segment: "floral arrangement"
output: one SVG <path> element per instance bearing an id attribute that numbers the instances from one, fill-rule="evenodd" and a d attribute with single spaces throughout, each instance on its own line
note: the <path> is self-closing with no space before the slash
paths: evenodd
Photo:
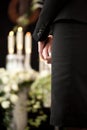
<path id="1" fill-rule="evenodd" d="M 10 127 L 10 126 L 12 119 L 12 110 L 13 110 L 16 103 L 19 97 L 18 98 L 18 93 L 25 87 L 30 87 L 29 90 L 29 98 L 27 102 L 27 110 L 30 114 L 31 113 L 33 114 L 29 116 L 28 123 L 28 128 L 27 126 L 26 130 L 29 130 L 31 126 L 38 127 L 41 123 L 41 122 L 46 120 L 47 119 L 47 115 L 43 112 L 42 108 L 44 107 L 44 104 L 47 99 L 46 98 L 50 93 L 50 85 L 51 81 L 50 74 L 43 74 L 41 75 L 39 74 L 35 71 L 31 69 L 31 72 L 30 70 L 12 73 L 10 73 L 6 70 L 3 68 L 1 69 L 0 70 L 0 104 L 2 108 L 3 109 L 5 110 L 4 117 L 4 122 L 7 128 L 8 126 L 9 130 L 13 130 Z M 50 96 L 49 98 L 49 102 L 46 103 L 50 104 Z M 37 115 L 35 114 L 38 113 Z"/>
<path id="2" fill-rule="evenodd" d="M 45 70 L 43 74 L 42 72 L 37 79 L 38 80 L 34 80 L 36 81 L 32 84 L 30 93 L 28 94 L 31 95 L 32 98 L 35 98 L 35 95 L 38 100 L 39 100 L 39 99 L 43 101 L 43 105 L 46 107 L 50 107 L 50 100 L 51 92 L 50 94 L 51 90 L 51 77 L 50 73 L 45 73 Z M 48 101 L 47 99 L 48 97 Z"/>
<path id="3" fill-rule="evenodd" d="M 34 120 L 30 118 L 28 121 L 30 126 L 31 125 L 32 125 L 36 127 L 40 125 L 43 120 L 44 122 L 47 118 L 47 115 L 43 113 L 42 108 L 47 107 L 51 108 L 50 107 L 51 96 L 50 92 L 51 94 L 51 75 L 48 73 L 43 73 L 43 74 L 41 73 L 37 79 L 31 86 L 31 91 L 29 91 L 29 95 L 31 100 L 31 102 L 29 102 L 29 111 L 33 111 L 31 112 L 35 114 L 38 110 L 38 117 L 37 115 L 35 119 L 34 117 Z"/>
<path id="4" fill-rule="evenodd" d="M 5 112 L 5 115 L 3 119 L 4 119 L 4 125 L 5 123 L 6 127 L 9 127 L 10 124 L 12 119 L 12 111 L 19 97 L 18 98 L 18 94 L 21 90 L 22 89 L 24 88 L 22 87 L 28 87 L 29 85 L 30 84 L 37 78 L 38 74 L 36 71 L 32 70 L 28 72 L 29 71 L 24 71 L 12 73 L 8 73 L 10 72 L 8 71 L 3 68 L 1 69 L 0 70 L 0 104 L 3 110 L 4 108 Z"/>

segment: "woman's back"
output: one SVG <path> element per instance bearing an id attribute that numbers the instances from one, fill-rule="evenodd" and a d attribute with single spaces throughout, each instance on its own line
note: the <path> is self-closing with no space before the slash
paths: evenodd
<path id="1" fill-rule="evenodd" d="M 55 21 L 62 19 L 73 19 L 79 21 L 86 22 L 87 24 L 87 0 L 69 0 L 71 1 L 67 1 L 66 5 L 62 6 L 64 7 L 62 8 L 61 9 L 58 13 L 57 17 L 56 17 Z M 59 4 L 59 3 L 60 2 L 56 3 Z"/>

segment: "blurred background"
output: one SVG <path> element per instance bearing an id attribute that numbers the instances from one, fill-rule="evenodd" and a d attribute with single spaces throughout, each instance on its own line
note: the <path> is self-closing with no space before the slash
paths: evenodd
<path id="1" fill-rule="evenodd" d="M 41 130 L 48 129 L 53 130 L 53 126 L 50 126 L 50 104 L 51 96 L 50 98 L 51 87 L 50 82 L 51 84 L 51 77 L 50 79 L 51 71 L 51 66 L 46 64 L 40 58 L 38 54 L 38 47 L 36 41 L 32 38 L 32 34 L 34 30 L 37 21 L 41 10 L 43 7 L 43 0 L 1 0 L 0 13 L 0 129 L 3 130 Z"/>

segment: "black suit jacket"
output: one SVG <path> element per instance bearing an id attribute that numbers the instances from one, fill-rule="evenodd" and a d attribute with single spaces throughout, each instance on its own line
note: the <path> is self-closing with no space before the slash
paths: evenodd
<path id="1" fill-rule="evenodd" d="M 87 23 L 87 0 L 45 0 L 43 7 L 43 8 L 39 17 L 35 30 L 33 34 L 33 36 L 36 41 L 45 40 L 47 37 L 49 33 L 50 29 L 53 24 L 54 23 L 58 21 L 58 20 L 65 19 L 74 20 L 82 22 Z"/>

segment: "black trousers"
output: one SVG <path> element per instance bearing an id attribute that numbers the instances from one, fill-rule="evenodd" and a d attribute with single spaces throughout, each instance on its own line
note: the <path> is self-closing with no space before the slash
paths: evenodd
<path id="1" fill-rule="evenodd" d="M 79 127 L 77 128 L 83 127 L 87 128 L 87 24 L 78 22 L 74 22 L 70 21 L 71 22 L 59 22 L 54 25 L 54 29 L 53 33 L 54 37 L 52 49 L 52 89 L 51 117 L 51 124 L 55 126 L 64 127 Z"/>

